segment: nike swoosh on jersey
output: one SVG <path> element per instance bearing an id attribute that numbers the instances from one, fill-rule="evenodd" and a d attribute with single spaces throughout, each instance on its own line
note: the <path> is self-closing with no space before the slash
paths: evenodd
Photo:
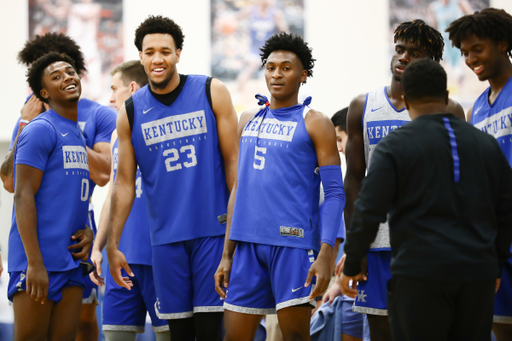
<path id="1" fill-rule="evenodd" d="M 64 138 L 66 136 L 70 133 L 68 131 L 66 134 L 62 134 L 61 132 L 61 134 Z"/>
<path id="2" fill-rule="evenodd" d="M 371 108 L 371 112 L 374 112 L 382 108 L 383 107 L 378 107 L 380 108 L 372 109 Z"/>
<path id="3" fill-rule="evenodd" d="M 154 108 L 152 107 L 147 110 L 143 110 L 143 114 L 145 114 Z"/>

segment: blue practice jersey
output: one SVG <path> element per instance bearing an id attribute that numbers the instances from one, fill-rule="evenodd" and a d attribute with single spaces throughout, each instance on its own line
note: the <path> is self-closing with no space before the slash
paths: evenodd
<path id="1" fill-rule="evenodd" d="M 485 90 L 474 103 L 471 119 L 471 123 L 477 128 L 492 135 L 496 138 L 510 165 L 512 166 L 512 76 L 501 91 L 492 105 L 490 105 L 488 99 L 489 97 L 490 87 Z"/>
<path id="2" fill-rule="evenodd" d="M 126 222 L 119 244 L 119 250 L 125 254 L 128 264 L 152 265 L 152 255 L 150 237 L 149 226 L 147 215 L 146 196 L 142 186 L 141 174 L 139 168 L 137 168 L 135 198 L 130 214 Z M 113 166 L 114 180 L 117 174 L 118 148 L 118 140 L 117 137 L 112 147 Z"/>
<path id="3" fill-rule="evenodd" d="M 154 98 L 147 85 L 132 95 L 134 112 L 132 140 L 136 158 L 142 175 L 143 187 L 147 195 L 148 214 L 150 225 L 152 245 L 159 245 L 205 237 L 225 234 L 225 218 L 229 193 L 226 183 L 224 166 L 219 145 L 216 120 L 207 96 L 206 88 L 208 83 L 206 76 L 188 75 L 180 94 L 169 107 Z"/>
<path id="4" fill-rule="evenodd" d="M 35 202 L 37 213 L 37 234 L 43 260 L 47 271 L 65 271 L 78 267 L 79 261 L 74 261 L 67 246 L 77 243 L 70 238 L 77 230 L 84 229 L 87 216 L 90 185 L 88 161 L 85 140 L 76 122 L 64 118 L 52 110 L 50 110 L 31 121 L 24 129 L 20 135 L 15 153 L 15 166 L 22 164 L 36 168 L 44 172 L 39 189 L 35 197 Z M 9 272 L 26 270 L 28 265 L 22 242 L 19 234 L 15 215 L 13 211 L 12 224 L 9 237 Z"/>
<path id="5" fill-rule="evenodd" d="M 81 99 L 78 103 L 78 124 L 85 137 L 87 146 L 92 149 L 94 145 L 99 142 L 105 142 L 110 143 L 110 139 L 113 131 L 116 127 L 116 121 L 117 115 L 115 111 L 110 108 L 87 99 Z M 11 142 L 9 150 L 11 150 L 18 132 L 20 119 L 19 118 L 13 130 Z M 89 195 L 92 196 L 96 184 L 91 180 Z M 27 99 L 28 100 L 32 95 L 29 95 Z"/>
<path id="6" fill-rule="evenodd" d="M 290 107 L 271 110 L 266 107 L 253 116 L 244 127 L 240 142 L 237 190 L 230 234 L 231 240 L 278 246 L 292 247 L 318 251 L 320 246 L 319 207 L 320 179 L 316 152 L 305 126 L 304 116 L 310 109 L 302 104 Z"/>

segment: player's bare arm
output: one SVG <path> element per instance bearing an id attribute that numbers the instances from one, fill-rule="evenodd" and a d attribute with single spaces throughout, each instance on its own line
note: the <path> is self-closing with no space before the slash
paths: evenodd
<path id="1" fill-rule="evenodd" d="M 137 167 L 134 150 L 131 141 L 131 132 L 124 104 L 119 112 L 117 121 L 118 145 L 118 162 L 117 175 L 112 189 L 111 202 L 110 217 L 108 225 L 107 256 L 108 254 L 110 272 L 117 284 L 128 289 L 132 286 L 130 282 L 125 281 L 121 275 L 122 267 L 131 277 L 133 274 L 124 255 L 119 249 L 119 242 L 126 222 L 132 207 L 135 196 L 135 189 L 136 171 Z"/>
<path id="2" fill-rule="evenodd" d="M 466 117 L 463 109 L 461 105 L 456 101 L 450 98 L 449 99 L 447 107 L 447 112 L 450 113 L 451 113 L 460 118 L 464 120 L 466 120 Z"/>
<path id="3" fill-rule="evenodd" d="M 237 169 L 235 164 L 235 178 L 234 185 L 229 198 L 227 210 L 227 218 L 225 240 L 222 259 L 214 276 L 215 280 L 215 289 L 223 300 L 226 296 L 225 289 L 229 286 L 229 275 L 232 264 L 234 252 L 236 248 L 236 242 L 229 239 L 232 217 L 236 195 L 237 183 Z M 238 146 L 241 136 L 244 127 L 253 115 L 254 116 L 259 110 L 259 108 L 254 108 L 243 113 L 238 124 L 237 133 L 237 141 L 234 143 Z"/>
<path id="4" fill-rule="evenodd" d="M 471 106 L 468 110 L 466 117 L 467 122 L 470 123 L 471 123 L 472 112 L 473 110 L 473 106 Z"/>
<path id="5" fill-rule="evenodd" d="M 110 180 L 110 167 L 111 159 L 110 144 L 106 142 L 99 142 L 94 144 L 91 150 L 88 146 L 87 149 L 89 162 L 90 176 L 91 180 L 101 187 L 105 186 Z"/>
<path id="6" fill-rule="evenodd" d="M 108 191 L 107 196 L 103 205 L 97 230 L 96 239 L 92 249 L 91 260 L 95 267 L 94 271 L 90 275 L 91 280 L 97 285 L 100 286 L 104 285 L 104 280 L 102 277 L 102 264 L 103 258 L 102 251 L 106 244 L 107 240 L 107 227 L 109 218 L 111 203 L 111 197 L 113 185 L 111 181 Z M 114 129 L 111 139 L 111 146 L 112 146 L 117 137 L 117 131 Z M 113 158 L 111 154 L 111 171 L 110 178 L 114 180 Z"/>
<path id="7" fill-rule="evenodd" d="M 238 120 L 237 115 L 232 103 L 230 93 L 222 82 L 216 79 L 212 79 L 211 87 L 212 103 L 212 108 L 216 118 L 219 143 L 221 153 L 223 158 L 225 170 L 226 182 L 229 190 L 233 189 L 237 169 L 238 151 L 237 128 Z"/>
<path id="8" fill-rule="evenodd" d="M 336 145 L 336 136 L 334 127 L 330 119 L 322 113 L 311 109 L 305 117 L 305 122 L 306 128 L 315 148 L 319 167 L 328 166 L 340 166 L 341 162 Z M 317 260 L 311 266 L 306 281 L 305 286 L 309 286 L 313 275 L 317 280 L 315 288 L 309 297 L 314 298 L 326 291 L 330 281 L 332 272 L 331 267 L 331 263 L 333 255 L 333 247 L 324 241 L 321 245 Z M 344 207 L 340 207 L 341 212 Z"/>
<path id="9" fill-rule="evenodd" d="M 26 293 L 32 297 L 37 302 L 45 303 L 48 294 L 49 280 L 40 249 L 37 232 L 37 213 L 35 201 L 35 196 L 39 189 L 43 175 L 43 171 L 27 165 L 19 164 L 16 168 L 16 190 L 14 196 L 15 212 L 19 233 L 24 247 L 28 262 L 26 288 Z"/>
<path id="10" fill-rule="evenodd" d="M 361 94 L 353 99 L 349 106 L 347 117 L 347 133 L 348 137 L 346 147 L 346 152 L 347 168 L 344 183 L 346 197 L 347 199 L 344 213 L 346 230 L 348 231 L 350 227 L 354 203 L 360 191 L 366 171 L 366 165 L 364 153 L 364 147 L 362 121 L 366 97 L 366 94 Z"/>
<path id="11" fill-rule="evenodd" d="M 29 122 L 40 114 L 44 103 L 35 96 L 31 96 L 29 100 L 25 103 L 20 112 L 22 121 L 19 126 L 18 133 L 12 147 L 11 151 L 8 152 L 0 170 L 0 176 L 6 190 L 10 193 L 14 193 L 14 181 L 13 174 L 14 154 L 19 136 L 26 124 L 25 121 Z M 46 109 L 49 109 L 48 105 L 45 105 Z"/>

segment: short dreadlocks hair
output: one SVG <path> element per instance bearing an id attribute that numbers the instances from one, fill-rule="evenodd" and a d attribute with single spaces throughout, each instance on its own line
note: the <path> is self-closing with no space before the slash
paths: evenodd
<path id="1" fill-rule="evenodd" d="M 265 65 L 270 54 L 275 51 L 282 50 L 292 52 L 298 57 L 301 62 L 303 67 L 307 72 L 307 77 L 312 77 L 314 64 L 316 60 L 312 58 L 312 49 L 308 47 L 308 45 L 300 36 L 283 32 L 281 32 L 271 36 L 260 49 L 261 53 L 260 54 L 263 66 Z"/>
<path id="2" fill-rule="evenodd" d="M 170 34 L 173 38 L 176 45 L 176 48 L 181 50 L 183 48 L 184 36 L 181 27 L 172 20 L 166 17 L 160 16 L 149 16 L 145 21 L 140 24 L 135 33 L 135 38 L 134 42 L 138 50 L 138 51 L 142 51 L 142 43 L 145 36 L 149 34 Z"/>
<path id="3" fill-rule="evenodd" d="M 75 68 L 78 74 L 83 75 L 87 71 L 83 54 L 80 49 L 80 48 L 73 39 L 61 33 L 47 33 L 43 35 L 36 35 L 36 37 L 26 42 L 24 47 L 18 54 L 18 61 L 23 64 L 29 66 L 44 55 L 50 52 L 64 53 L 72 59 L 74 60 Z"/>
<path id="4" fill-rule="evenodd" d="M 446 30 L 449 34 L 449 38 L 454 46 L 460 49 L 462 41 L 473 34 L 479 38 L 483 39 L 488 38 L 495 42 L 505 41 L 508 45 L 507 55 L 512 58 L 512 16 L 502 9 L 488 8 L 478 12 L 478 11 L 471 15 L 464 16 L 452 22 Z"/>
<path id="5" fill-rule="evenodd" d="M 432 27 L 428 25 L 421 19 L 415 19 L 415 20 L 402 23 L 394 30 L 394 40 L 395 44 L 399 40 L 412 43 L 417 46 L 423 48 L 431 54 L 433 60 L 439 62 L 442 58 L 444 43 L 441 33 Z"/>
<path id="6" fill-rule="evenodd" d="M 30 68 L 27 73 L 27 81 L 35 96 L 40 100 L 48 104 L 48 100 L 42 97 L 40 93 L 42 89 L 42 79 L 45 68 L 54 63 L 61 61 L 69 63 L 74 69 L 78 72 L 73 59 L 65 54 L 60 54 L 56 52 L 51 52 L 44 55 L 32 63 Z"/>

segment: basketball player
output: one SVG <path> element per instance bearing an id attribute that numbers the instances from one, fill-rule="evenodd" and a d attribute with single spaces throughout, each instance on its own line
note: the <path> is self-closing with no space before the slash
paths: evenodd
<path id="1" fill-rule="evenodd" d="M 118 143 L 118 164 L 116 178 L 112 192 L 107 248 L 110 271 L 117 284 L 129 289 L 130 285 L 123 280 L 122 267 L 130 277 L 134 275 L 118 245 L 136 192 L 136 169 L 140 167 L 143 189 L 146 193 L 149 226 L 151 234 L 153 271 L 157 296 L 156 309 L 159 318 L 168 320 L 172 340 L 216 340 L 220 338 L 223 306 L 211 282 L 216 268 L 221 259 L 229 192 L 233 185 L 236 172 L 237 156 L 236 129 L 237 119 L 228 90 L 220 81 L 203 76 L 178 74 L 176 66 L 180 59 L 184 37 L 180 27 L 171 19 L 160 16 L 150 16 L 136 29 L 135 38 L 141 61 L 149 80 L 149 85 L 134 93 L 120 110 L 117 123 Z"/>
<path id="2" fill-rule="evenodd" d="M 80 316 L 84 275 L 79 259 L 87 259 L 93 238 L 92 230 L 85 226 L 87 216 L 89 193 L 89 180 L 88 159 L 85 140 L 77 125 L 77 105 L 81 91 L 80 79 L 70 57 L 51 52 L 34 62 L 28 74 L 28 82 L 39 100 L 49 104 L 50 110 L 31 121 L 19 136 L 17 147 L 14 151 L 16 179 L 14 202 L 15 207 L 9 239 L 9 267 L 10 279 L 8 289 L 8 298 L 13 301 L 15 318 L 15 340 L 75 340 Z"/>
<path id="3" fill-rule="evenodd" d="M 326 291 L 330 278 L 330 266 L 335 238 L 340 226 L 344 201 L 339 154 L 336 149 L 336 138 L 332 123 L 327 116 L 308 107 L 311 97 L 302 104 L 298 104 L 299 87 L 311 76 L 314 63 L 310 49 L 301 37 L 281 32 L 269 38 L 261 49 L 261 59 L 265 68 L 266 83 L 271 95 L 270 101 L 259 95 L 261 107 L 246 112 L 242 115 L 238 129 L 240 148 L 238 175 L 230 200 L 228 217 L 232 218 L 228 224 L 223 256 L 215 276 L 216 290 L 225 301 L 225 340 L 253 340 L 258 325 L 263 315 L 277 312 L 284 340 L 309 340 L 310 316 L 314 298 Z M 324 209 L 319 213 L 319 200 L 320 180 L 323 184 L 325 193 Z M 311 279 L 316 276 L 316 287 Z"/>
<path id="4" fill-rule="evenodd" d="M 391 280 L 387 283 L 388 295 L 389 320 L 394 341 L 417 341 L 450 340 L 479 341 L 491 339 L 491 331 L 495 291 L 499 282 L 500 266 L 509 258 L 512 239 L 512 170 L 498 143 L 494 138 L 447 112 L 448 97 L 446 73 L 440 64 L 426 58 L 411 64 L 402 75 L 404 99 L 412 121 L 382 139 L 375 149 L 369 171 L 355 204 L 351 229 L 347 232 L 346 263 L 340 282 L 343 289 L 352 297 L 359 295 L 354 287 L 361 270 L 361 263 L 377 233 L 381 222 L 388 220 L 392 245 Z"/>
<path id="5" fill-rule="evenodd" d="M 345 179 L 347 198 L 347 205 L 345 211 L 345 222 L 349 232 L 353 207 L 372 157 L 373 151 L 378 142 L 391 131 L 398 128 L 411 120 L 405 106 L 403 99 L 403 89 L 401 83 L 401 75 L 409 64 L 424 58 L 429 58 L 439 62 L 442 57 L 444 43 L 440 33 L 426 24 L 421 20 L 401 23 L 396 29 L 394 37 L 395 47 L 391 62 L 391 85 L 355 97 L 350 104 L 347 119 L 348 139 L 346 148 L 347 166 L 347 173 Z M 358 287 L 359 293 L 352 310 L 369 315 L 368 319 L 372 341 L 391 340 L 387 314 L 387 297 L 386 284 L 390 277 L 389 269 L 391 256 L 388 227 L 386 222 L 380 226 L 379 232 L 367 255 L 368 271 L 363 271 Z M 451 99 L 448 106 L 448 111 L 464 119 L 464 112 L 460 105 Z M 341 275 L 343 262 L 339 262 L 336 271 L 336 275 Z"/>
<path id="6" fill-rule="evenodd" d="M 512 110 L 512 65 L 509 58 L 512 54 L 512 16 L 503 10 L 489 8 L 461 18 L 451 23 L 447 30 L 453 45 L 459 48 L 465 59 L 466 64 L 476 75 L 480 81 L 488 81 L 490 86 L 480 96 L 469 111 L 467 120 L 476 127 L 496 137 L 510 164 L 512 164 L 512 123 L 510 114 Z M 501 284 L 495 299 L 494 320 L 493 331 L 498 341 L 512 340 L 512 257 L 503 266 Z"/>
<path id="7" fill-rule="evenodd" d="M 78 103 L 78 123 L 86 139 L 91 181 L 89 193 L 91 198 L 96 184 L 103 186 L 108 183 L 110 176 L 110 138 L 115 126 L 116 113 L 111 109 L 82 97 Z M 83 55 L 78 45 L 66 35 L 53 33 L 48 33 L 42 36 L 38 36 L 28 41 L 18 55 L 19 61 L 28 66 L 45 53 L 52 51 L 64 53 L 72 58 L 76 64 L 77 72 L 81 75 L 86 74 L 86 67 Z M 77 341 L 94 341 L 98 339 L 99 331 L 96 314 L 97 296 L 97 286 L 90 280 L 89 275 L 85 275 L 86 288 L 83 293 L 84 297 Z M 10 150 L 15 150 L 17 138 L 25 124 L 35 117 L 43 110 L 39 102 L 31 95 L 21 112 L 21 117 L 13 130 L 13 137 Z M 10 152 L 2 165 L 1 171 L 4 187 L 13 189 L 12 167 L 14 155 Z M 88 224 L 96 233 L 96 227 L 92 203 L 89 207 Z"/>
<path id="8" fill-rule="evenodd" d="M 129 265 L 136 275 L 131 279 L 133 286 L 131 290 L 118 286 L 108 271 L 106 275 L 106 285 L 103 303 L 103 320 L 102 327 L 107 341 L 134 341 L 137 333 L 144 332 L 146 313 L 150 313 L 157 341 L 170 340 L 169 328 L 166 320 L 160 320 L 156 315 L 154 304 L 156 300 L 151 263 L 151 250 L 150 235 L 146 210 L 146 199 L 140 176 L 140 170 L 137 170 L 136 187 L 136 197 L 129 217 L 126 223 L 123 235 L 120 241 L 120 249 L 125 255 Z M 111 104 L 119 110 L 127 99 L 136 91 L 145 86 L 148 82 L 144 69 L 139 60 L 132 60 L 119 65 L 111 71 L 112 79 L 112 94 L 110 100 Z M 108 217 L 110 210 L 110 200 L 112 185 L 110 185 L 108 194 L 103 207 L 97 234 L 91 257 L 96 270 L 89 275 L 96 285 L 104 285 L 104 280 L 100 277 L 102 273 L 102 250 L 106 243 Z M 112 171 L 111 178 L 115 179 L 117 167 L 118 145 L 117 133 L 115 129 L 112 135 Z M 128 276 L 124 271 L 123 276 Z"/>

